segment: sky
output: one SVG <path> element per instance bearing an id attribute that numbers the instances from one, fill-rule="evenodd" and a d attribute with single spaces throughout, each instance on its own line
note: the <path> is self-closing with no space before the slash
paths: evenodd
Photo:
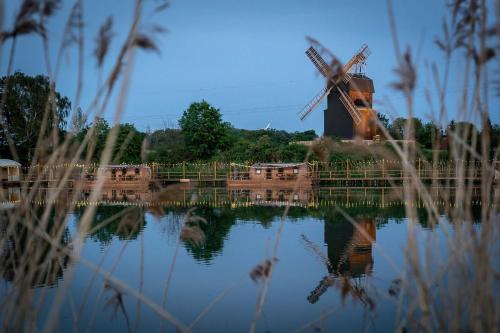
<path id="1" fill-rule="evenodd" d="M 161 52 L 137 52 L 122 122 L 132 123 L 140 130 L 152 130 L 176 126 L 179 118 L 192 102 L 205 100 L 222 111 L 223 119 L 238 128 L 253 129 L 264 128 L 270 121 L 272 128 L 293 131 L 313 129 L 320 135 L 323 130 L 323 104 L 302 123 L 296 113 L 324 87 L 324 82 L 304 53 L 309 45 L 308 36 L 317 39 L 342 61 L 346 61 L 366 42 L 372 52 L 367 61 L 366 74 L 375 81 L 375 109 L 392 116 L 405 115 L 407 108 L 403 95 L 393 90 L 390 84 L 396 80 L 394 72 L 396 57 L 389 22 L 387 0 L 356 1 L 340 0 L 259 0 L 247 1 L 225 0 L 172 0 L 170 8 L 159 16 L 150 16 L 151 9 L 158 2 L 146 1 L 145 15 L 141 23 L 141 30 L 148 31 L 153 23 L 163 25 L 169 32 L 154 39 Z M 445 2 L 440 0 L 402 1 L 392 0 L 398 34 L 398 41 L 402 49 L 410 46 L 418 69 L 417 86 L 415 94 L 415 111 L 417 116 L 427 120 L 431 111 L 424 94 L 429 85 L 428 64 L 435 63 L 441 71 L 445 63 L 443 55 L 434 44 L 435 37 L 441 34 L 443 19 L 446 13 Z M 114 35 L 109 56 L 103 70 L 106 75 L 130 26 L 134 5 L 132 0 L 84 0 L 85 38 L 85 56 L 84 85 L 81 106 L 85 111 L 96 92 L 99 76 L 93 53 L 97 31 L 108 16 L 112 15 Z M 46 73 L 42 44 L 39 37 L 29 36 L 19 38 L 13 69 L 33 75 Z M 67 52 L 60 75 L 56 80 L 57 90 L 74 101 L 76 89 L 77 54 L 74 48 Z M 48 27 L 51 63 L 55 61 L 64 26 L 73 1 L 63 0 L 61 8 Z M 456 118 L 455 109 L 462 92 L 463 78 L 463 63 L 457 60 L 452 63 L 448 98 L 449 118 Z M 10 26 L 21 1 L 11 0 L 6 3 L 6 27 Z M 1 52 L 1 73 L 5 76 L 10 43 L 6 43 Z M 113 96 L 106 118 L 111 121 L 118 97 Z M 492 112 L 493 122 L 500 122 L 500 113 Z M 490 105 L 498 105 L 498 99 L 491 94 Z M 387 100 L 391 101 L 393 109 L 388 108 Z"/>

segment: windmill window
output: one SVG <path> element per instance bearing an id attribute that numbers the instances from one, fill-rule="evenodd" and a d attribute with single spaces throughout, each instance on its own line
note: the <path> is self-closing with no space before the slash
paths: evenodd
<path id="1" fill-rule="evenodd" d="M 294 167 L 293 172 L 294 174 L 298 174 L 298 168 L 296 167 Z"/>
<path id="2" fill-rule="evenodd" d="M 357 106 L 361 106 L 361 107 L 365 106 L 365 102 L 364 104 L 363 100 L 359 99 L 356 99 L 354 102 L 355 105 Z"/>
<path id="3" fill-rule="evenodd" d="M 261 173 L 261 169 L 256 169 L 256 174 L 260 175 Z"/>

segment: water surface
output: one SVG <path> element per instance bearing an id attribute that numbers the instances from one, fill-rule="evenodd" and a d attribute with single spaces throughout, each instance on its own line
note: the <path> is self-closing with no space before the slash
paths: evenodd
<path id="1" fill-rule="evenodd" d="M 407 239 L 407 223 L 404 204 L 396 190 L 382 189 L 343 189 L 299 190 L 295 196 L 288 190 L 268 190 L 184 189 L 178 188 L 168 193 L 138 193 L 131 190 L 106 191 L 99 202 L 90 203 L 86 192 L 77 197 L 78 206 L 71 214 L 62 244 L 69 244 L 76 231 L 85 207 L 91 204 L 97 205 L 93 226 L 98 226 L 116 214 L 122 214 L 119 219 L 95 230 L 86 238 L 81 256 L 139 291 L 158 304 L 162 304 L 169 270 L 175 258 L 175 263 L 167 296 L 166 310 L 186 325 L 190 324 L 209 306 L 209 311 L 195 323 L 194 331 L 209 332 L 239 332 L 248 330 L 255 315 L 257 298 L 264 281 L 252 278 L 249 274 L 255 266 L 263 263 L 272 251 L 287 201 L 292 205 L 284 221 L 275 267 L 264 307 L 257 325 L 258 332 L 287 332 L 303 329 L 310 332 L 323 327 L 330 331 L 392 331 L 396 320 L 397 298 L 390 288 L 399 277 L 404 264 L 404 249 Z M 36 293 L 45 294 L 37 321 L 41 328 L 49 315 L 54 296 L 65 282 L 69 286 L 58 322 L 60 330 L 125 331 L 130 330 L 159 331 L 160 317 L 130 294 L 111 284 L 82 263 L 73 264 L 67 256 L 62 255 L 45 271 L 40 271 L 38 280 L 31 287 Z M 206 240 L 201 244 L 178 239 L 187 211 L 206 220 L 200 225 Z M 420 207 L 421 223 L 416 227 L 420 239 L 439 234 L 440 227 L 428 228 L 425 222 L 426 212 Z M 4 269 L 6 283 L 1 286 L 2 296 L 7 298 L 15 270 Z M 43 207 L 48 194 L 43 192 L 33 204 Z M 123 306 L 114 307 L 117 295 L 121 297 Z M 342 214 L 349 214 L 356 221 L 355 225 Z M 8 253 L 3 256 L 20 257 L 22 253 Z M 174 327 L 166 322 L 164 327 L 171 331 Z M 22 252 L 23 246 L 10 248 Z M 350 286 L 348 293 L 341 286 Z M 421 202 L 410 203 L 422 207 Z"/>

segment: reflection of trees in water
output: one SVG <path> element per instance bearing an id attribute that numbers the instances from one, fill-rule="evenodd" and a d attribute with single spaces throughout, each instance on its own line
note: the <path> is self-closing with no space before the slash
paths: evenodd
<path id="1" fill-rule="evenodd" d="M 280 219 L 283 213 L 283 207 L 256 206 L 240 207 L 223 206 L 218 208 L 200 204 L 194 213 L 206 219 L 208 223 L 200 225 L 206 237 L 204 244 L 195 245 L 188 242 L 184 242 L 189 253 L 197 260 L 203 262 L 208 262 L 223 249 L 224 241 L 227 237 L 233 224 L 238 220 L 243 221 L 254 221 L 260 223 L 264 228 L 268 228 L 273 221 Z M 104 244 L 109 244 L 113 237 L 121 239 L 135 239 L 145 227 L 144 209 L 161 219 L 160 227 L 169 235 L 178 235 L 187 207 L 165 207 L 143 208 L 135 206 L 110 206 L 100 205 L 97 209 L 96 216 L 91 227 L 95 229 L 90 236 Z M 352 227 L 337 210 L 329 206 L 320 206 L 311 208 L 291 207 L 287 217 L 289 222 L 299 219 L 310 217 L 325 220 L 325 228 L 339 228 L 338 234 L 352 232 Z M 404 203 L 385 207 L 358 205 L 353 201 L 350 206 L 343 208 L 345 212 L 352 216 L 376 218 L 378 226 L 387 223 L 389 219 L 403 221 L 406 214 Z M 155 194 L 155 199 L 170 201 L 170 196 L 180 191 L 177 186 L 167 191 L 162 191 Z M 428 216 L 424 207 L 417 209 L 420 222 L 425 226 Z M 75 215 L 79 220 L 84 208 L 76 209 Z M 344 267 L 347 263 L 343 263 L 340 268 Z M 110 221 L 114 216 L 118 217 Z"/>
<path id="2" fill-rule="evenodd" d="M 205 242 L 200 245 L 195 245 L 185 241 L 185 245 L 189 253 L 197 260 L 204 262 L 210 262 L 217 254 L 221 253 L 224 245 L 224 240 L 228 237 L 231 227 L 235 224 L 237 220 L 244 221 L 255 221 L 261 223 L 263 227 L 267 228 L 274 221 L 282 217 L 283 212 L 283 208 L 277 207 L 269 207 L 251 206 L 234 208 L 226 207 L 222 208 L 200 207 L 195 210 L 196 214 L 206 219 L 207 223 L 199 225 L 205 234 L 206 238 Z M 322 207 L 314 209 L 309 209 L 298 207 L 291 207 L 289 211 L 288 218 L 289 222 L 299 219 L 309 217 L 314 217 L 325 220 L 325 226 L 330 224 L 326 222 L 334 219 L 336 225 L 339 220 L 337 214 L 332 215 L 333 208 L 327 207 Z M 341 228 L 347 228 L 344 233 L 351 232 L 352 237 L 352 229 L 348 229 L 351 226 L 349 222 L 345 221 L 349 226 L 342 224 Z M 366 213 L 371 212 L 374 216 L 378 213 L 372 209 L 365 208 Z M 378 224 L 385 223 L 389 220 L 385 218 L 380 218 Z M 402 209 L 404 215 L 404 206 Z"/>
<path id="3" fill-rule="evenodd" d="M 92 233 L 89 236 L 104 244 L 109 244 L 114 236 L 121 240 L 134 240 L 146 226 L 146 221 L 144 217 L 144 210 L 142 207 L 130 206 L 98 206 L 96 210 L 96 214 L 91 226 Z M 75 214 L 78 221 L 79 221 L 84 212 L 84 208 L 75 210 Z"/>
<path id="4" fill-rule="evenodd" d="M 45 234 L 55 242 L 58 246 L 54 246 L 36 233 L 30 230 L 20 223 L 14 227 L 4 231 L 3 235 L 5 241 L 0 258 L 0 265 L 3 278 L 19 287 L 20 292 L 19 297 L 31 287 L 46 286 L 52 286 L 62 277 L 64 268 L 66 267 L 69 261 L 69 256 L 64 253 L 61 249 L 67 248 L 70 241 L 70 235 L 68 229 L 64 226 L 60 227 L 51 219 L 44 230 Z"/>
<path id="5" fill-rule="evenodd" d="M 200 244 L 195 244 L 191 242 L 184 242 L 187 250 L 196 260 L 208 263 L 213 259 L 213 257 L 221 252 L 224 245 L 224 241 L 229 233 L 231 226 L 235 224 L 236 218 L 235 213 L 228 210 L 213 208 L 206 208 L 200 207 L 195 210 L 195 214 L 204 218 L 207 223 L 203 223 L 199 225 L 205 235 L 205 241 Z"/>
<path id="6" fill-rule="evenodd" d="M 283 208 L 277 207 L 271 207 L 252 206 L 248 207 L 239 207 L 235 208 L 227 207 L 220 208 L 204 207 L 200 207 L 195 210 L 196 214 L 206 219 L 207 224 L 199 224 L 205 235 L 205 241 L 203 244 L 195 245 L 189 242 L 184 242 L 188 251 L 196 260 L 208 263 L 218 254 L 222 252 L 224 241 L 227 238 L 231 228 L 237 220 L 244 221 L 255 221 L 261 224 L 264 228 L 268 228 L 274 220 L 281 218 L 283 212 Z M 310 215 L 307 209 L 298 207 L 291 207 L 288 216 L 289 220 L 293 222 L 294 219 L 302 218 Z"/>

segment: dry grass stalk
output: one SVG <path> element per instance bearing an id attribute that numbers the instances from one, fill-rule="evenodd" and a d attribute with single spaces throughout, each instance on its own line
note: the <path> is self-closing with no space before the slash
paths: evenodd
<path id="1" fill-rule="evenodd" d="M 45 291 L 33 303 L 29 285 L 33 283 L 49 283 L 54 274 L 39 275 L 45 269 L 50 269 L 46 272 L 55 272 L 53 267 L 66 266 L 65 260 L 61 260 L 61 246 L 54 244 L 51 240 L 59 240 L 65 232 L 69 213 L 73 208 L 72 203 L 76 201 L 69 198 L 66 206 L 55 207 L 54 203 L 62 201 L 57 200 L 64 192 L 73 171 L 73 166 L 64 169 L 56 170 L 50 175 L 57 181 L 47 200 L 48 204 L 41 211 L 37 211 L 30 204 L 41 186 L 47 171 L 35 173 L 36 168 L 30 168 L 28 178 L 34 180 L 33 186 L 28 187 L 24 184 L 21 190 L 26 198 L 14 212 L 6 212 L 5 216 L 9 222 L 6 227 L 1 242 L 2 247 L 9 242 L 18 245 L 22 238 L 15 233 L 18 228 L 28 228 L 29 232 L 23 232 L 25 254 L 21 262 L 14 262 L 12 257 L 5 257 L 6 265 L 12 266 L 13 290 L 13 297 L 6 300 L 5 307 L 9 309 L 6 313 L 4 324 L 9 323 L 11 328 L 22 330 L 27 329 L 36 322 L 33 312 L 44 303 Z M 72 166 L 81 161 L 81 154 L 94 134 L 91 129 L 80 147 L 73 147 L 73 139 L 70 134 L 61 141 L 54 130 L 48 133 L 49 117 L 54 111 L 54 84 L 52 83 L 49 97 L 44 113 L 43 123 L 39 133 L 37 146 L 41 148 L 51 146 L 51 150 L 38 149 L 33 159 L 34 166 L 40 157 L 46 154 L 47 158 L 42 162 L 50 164 L 68 164 Z M 48 18 L 54 14 L 59 5 L 59 1 L 24 1 L 16 17 L 13 28 L 2 32 L 2 43 L 8 40 L 12 40 L 7 77 L 11 72 L 17 38 L 22 35 L 36 33 L 42 35 L 45 51 L 47 51 L 48 36 L 44 34 L 44 26 Z M 141 34 L 140 43 L 135 42 L 141 14 L 142 1 L 137 1 L 134 21 L 126 41 L 105 86 L 99 88 L 93 102 L 88 110 L 87 114 L 97 107 L 102 95 L 106 96 L 98 111 L 99 116 L 106 109 L 107 101 L 119 77 L 117 73 L 124 72 L 121 99 L 125 100 L 130 75 L 127 75 L 133 63 L 133 53 L 136 48 L 151 49 L 153 45 L 145 45 L 143 41 L 148 41 L 146 35 Z M 51 80 L 55 80 L 59 71 L 63 51 L 73 44 L 77 44 L 79 51 L 79 76 L 75 101 L 79 103 L 82 85 L 83 59 L 83 14 L 81 1 L 76 1 L 70 13 L 56 61 L 55 78 L 51 77 L 52 72 L 49 60 L 46 56 L 47 71 Z M 83 238 L 91 231 L 89 222 L 93 218 L 95 207 L 90 206 L 85 209 L 83 222 L 71 241 L 63 252 L 67 259 L 68 251 L 72 261 L 80 262 L 79 253 Z M 72 269 L 70 269 L 62 287 L 58 290 L 56 300 L 52 308 L 52 313 L 46 323 L 45 330 L 49 331 L 55 328 L 61 302 L 68 295 L 65 291 L 71 281 Z M 137 227 L 136 218 L 129 216 L 122 220 L 120 227 L 131 230 Z M 106 154 L 100 159 L 104 163 L 110 159 L 109 147 L 113 147 L 115 132 L 108 138 Z M 100 179 L 93 195 L 98 197 L 103 183 Z M 8 137 L 13 157 L 18 159 L 12 140 Z M 53 224 L 58 228 L 51 228 L 50 242 L 46 237 L 46 229 Z M 146 300 L 141 294 L 132 293 L 141 303 Z M 115 119 L 119 120 L 123 104 L 116 112 Z M 35 224 L 41 232 L 33 232 L 31 224 Z M 80 189 L 74 189 L 73 199 L 78 195 Z M 6 96 L 3 94 L 1 106 L 2 111 Z M 175 322 L 174 318 L 167 314 L 166 319 Z M 79 321 L 77 312 L 74 308 L 75 321 Z M 39 249 L 48 246 L 48 253 Z M 59 264 L 54 266 L 51 261 L 56 259 Z M 183 330 L 183 326 L 177 322 L 176 326 Z M 84 162 L 88 163 L 90 154 Z M 104 61 L 104 54 L 99 61 Z M 15 246 L 14 251 L 20 251 Z"/>

